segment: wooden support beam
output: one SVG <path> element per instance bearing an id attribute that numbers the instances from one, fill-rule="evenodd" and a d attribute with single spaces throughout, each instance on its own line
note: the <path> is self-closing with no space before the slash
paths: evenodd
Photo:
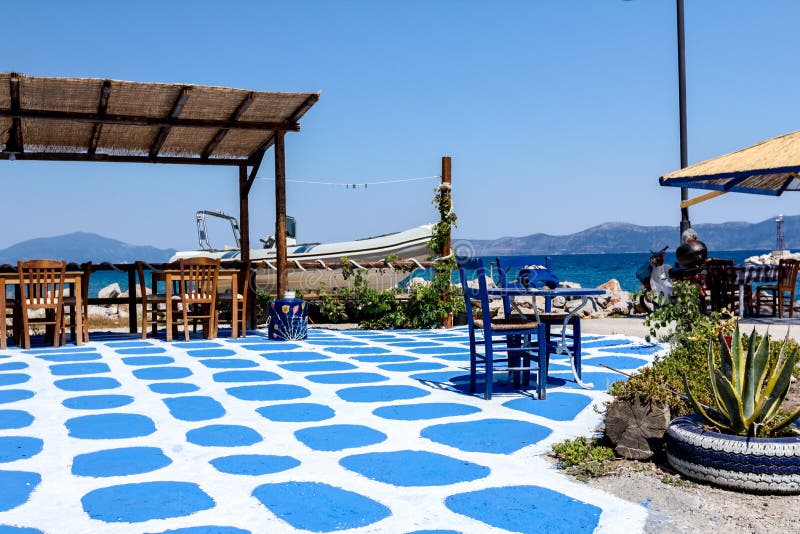
<path id="1" fill-rule="evenodd" d="M 213 152 L 230 130 L 226 128 L 222 128 L 217 132 L 212 140 L 207 144 L 202 153 L 202 159 L 208 159 Z M 238 121 L 242 115 L 251 105 L 254 99 L 254 93 L 250 92 L 240 103 L 229 118 L 232 121 Z"/>
<path id="2" fill-rule="evenodd" d="M 248 174 L 246 165 L 240 165 L 238 177 L 239 191 L 239 217 L 240 233 L 241 261 L 246 262 L 250 260 L 250 240 L 249 217 L 249 189 L 247 185 Z"/>
<path id="3" fill-rule="evenodd" d="M 286 230 L 286 202 L 285 157 L 284 132 L 278 130 L 275 134 L 275 201 L 276 223 L 275 231 L 277 272 L 277 283 L 276 298 L 281 299 L 288 288 L 287 255 Z"/>
<path id="4" fill-rule="evenodd" d="M 13 117 L 12 123 L 7 144 L 6 150 L 10 152 L 24 152 L 24 146 L 21 123 L 20 117 Z M 10 107 L 12 112 L 20 112 L 19 75 L 16 73 L 11 73 L 9 80 L 10 86 Z"/>
<path id="5" fill-rule="evenodd" d="M 264 154 L 262 153 L 258 159 L 252 164 L 252 168 L 248 177 L 248 193 L 252 186 L 262 163 Z"/>
<path id="6" fill-rule="evenodd" d="M 187 157 L 159 156 L 152 158 L 147 155 L 138 156 L 122 155 L 96 154 L 90 156 L 85 153 L 61 152 L 16 152 L 14 155 L 17 160 L 40 161 L 65 161 L 84 162 L 88 161 L 99 162 L 140 163 L 178 164 L 197 165 L 238 166 L 248 164 L 249 159 L 237 158 L 212 158 L 205 160 L 199 158 Z M 0 153 L 0 160 L 8 160 L 14 150 L 8 150 Z"/>
<path id="7" fill-rule="evenodd" d="M 296 109 L 290 117 L 289 121 L 295 122 L 299 120 L 305 113 L 309 109 L 319 100 L 319 93 L 315 93 L 308 96 L 304 102 Z"/>
<path id="8" fill-rule="evenodd" d="M 180 114 L 186 103 L 190 95 L 191 87 L 185 85 L 180 91 L 171 109 L 169 117 L 171 119 L 178 119 Z M 167 137 L 171 128 L 170 126 L 161 126 L 159 131 L 150 147 L 149 156 L 150 158 L 154 158 L 157 156 Z"/>
<path id="9" fill-rule="evenodd" d="M 62 120 L 78 122 L 108 124 L 131 126 L 159 126 L 194 128 L 220 128 L 269 131 L 273 130 L 288 131 L 300 131 L 300 126 L 297 122 L 287 121 L 240 121 L 159 117 L 154 117 L 112 114 L 101 116 L 95 113 L 68 112 L 48 110 L 0 110 L 0 117 L 4 118 L 21 119 Z"/>
<path id="10" fill-rule="evenodd" d="M 261 159 L 269 148 L 274 144 L 275 140 L 275 132 L 271 132 L 266 138 L 251 154 L 249 158 L 251 165 L 255 165 L 255 161 Z"/>
<path id="11" fill-rule="evenodd" d="M 716 190 L 681 202 L 680 204 L 680 208 L 683 209 L 702 202 L 725 194 L 727 191 L 720 191 Z"/>
<path id="12" fill-rule="evenodd" d="M 441 184 L 441 189 L 440 196 L 442 205 L 451 204 L 451 186 L 452 182 L 451 171 L 451 157 L 445 156 L 442 159 Z M 446 257 L 450 255 L 451 251 L 451 234 L 449 220 L 447 220 L 448 224 L 448 230 L 446 239 L 442 249 L 441 256 Z M 445 328 L 452 328 L 453 324 L 453 315 L 449 314 L 444 319 L 442 326 Z M 449 290 L 447 289 L 442 297 L 444 302 L 447 303 L 450 301 L 451 297 Z M 445 222 L 445 217 L 443 216 L 441 221 Z"/>
<path id="13" fill-rule="evenodd" d="M 111 86 L 111 80 L 105 80 L 101 87 L 98 104 L 98 115 L 103 117 L 106 113 Z M 95 154 L 102 128 L 102 124 L 95 122 L 87 149 L 87 154 L 92 157 Z"/>

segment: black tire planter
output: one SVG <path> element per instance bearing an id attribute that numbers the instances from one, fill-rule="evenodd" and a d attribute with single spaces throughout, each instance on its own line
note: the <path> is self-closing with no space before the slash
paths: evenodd
<path id="1" fill-rule="evenodd" d="M 680 417 L 671 421 L 666 434 L 667 460 L 674 469 L 689 478 L 731 489 L 753 492 L 789 494 L 800 493 L 800 437 L 774 438 L 748 438 L 723 434 L 704 430 L 701 417 L 695 415 Z"/>

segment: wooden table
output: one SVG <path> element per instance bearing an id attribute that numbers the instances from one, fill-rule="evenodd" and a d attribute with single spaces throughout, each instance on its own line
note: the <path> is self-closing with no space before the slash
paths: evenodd
<path id="1" fill-rule="evenodd" d="M 70 285 L 75 298 L 76 305 L 75 322 L 75 342 L 79 347 L 83 342 L 83 327 L 82 306 L 83 302 L 82 287 L 82 282 L 83 273 L 79 271 L 74 272 L 66 272 L 64 280 L 66 284 Z M 6 290 L 7 286 L 19 285 L 19 274 L 15 272 L 9 273 L 0 273 L 0 349 L 6 349 Z M 61 335 L 57 331 L 54 335 Z"/>
<path id="2" fill-rule="evenodd" d="M 172 289 L 173 283 L 180 281 L 181 274 L 179 269 L 169 269 L 158 272 L 153 271 L 151 284 L 154 292 L 158 282 L 161 281 L 165 282 L 166 288 L 166 320 L 167 324 L 166 333 L 166 341 L 172 342 Z M 231 292 L 233 296 L 231 306 L 232 321 L 231 332 L 231 338 L 238 338 L 238 300 L 236 297 L 237 294 L 239 270 L 219 270 L 218 281 L 230 281 Z"/>

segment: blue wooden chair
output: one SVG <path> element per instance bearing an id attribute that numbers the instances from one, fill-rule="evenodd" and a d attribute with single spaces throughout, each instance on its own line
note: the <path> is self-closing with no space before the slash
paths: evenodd
<path id="1" fill-rule="evenodd" d="M 520 256 L 513 259 L 505 259 L 495 258 L 501 287 L 530 287 L 541 288 L 548 287 L 552 289 L 558 286 L 559 280 L 551 271 L 551 258 L 547 256 Z M 547 354 L 547 364 L 549 368 L 549 355 L 556 352 L 557 342 L 553 340 L 551 335 L 552 327 L 562 328 L 567 315 L 565 312 L 552 312 L 552 298 L 548 296 L 545 300 L 545 311 L 541 312 L 537 310 L 534 302 L 534 315 L 526 317 L 530 320 L 544 323 L 546 332 Z M 568 324 L 572 329 L 565 334 L 566 347 L 571 353 L 578 376 L 581 377 L 581 324 L 579 315 L 575 315 L 569 319 Z M 505 316 L 510 316 L 513 307 L 511 297 L 503 297 L 503 307 Z M 534 269 L 527 268 L 533 265 L 542 267 Z"/>
<path id="2" fill-rule="evenodd" d="M 474 394 L 476 390 L 478 368 L 484 369 L 484 399 L 491 400 L 494 371 L 505 371 L 513 375 L 515 387 L 525 387 L 529 384 L 530 370 L 537 370 L 537 395 L 539 399 L 546 399 L 546 329 L 544 323 L 536 322 L 524 317 L 513 317 L 509 315 L 502 319 L 494 320 L 489 319 L 489 302 L 486 279 L 486 271 L 481 260 L 458 260 L 458 269 L 468 322 L 470 347 L 470 393 Z M 475 269 L 478 288 L 469 287 L 465 268 Z M 479 301 L 482 313 L 482 318 L 475 318 L 472 301 Z M 532 368 L 532 360 L 536 361 L 536 366 Z"/>

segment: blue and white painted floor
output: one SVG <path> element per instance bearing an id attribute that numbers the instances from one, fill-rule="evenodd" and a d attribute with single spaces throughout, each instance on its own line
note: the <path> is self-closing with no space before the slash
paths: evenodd
<path id="1" fill-rule="evenodd" d="M 600 362 L 629 371 L 650 362 L 659 347 L 619 335 L 584 337 L 584 380 L 594 382 L 596 390 L 581 390 L 571 381 L 567 360 L 553 359 L 547 400 L 541 402 L 498 382 L 492 401 L 466 394 L 468 359 L 466 331 L 457 329 L 446 331 L 311 331 L 307 342 L 272 342 L 256 331 L 245 339 L 183 342 L 144 341 L 117 334 L 96 335 L 85 347 L 9 349 L 0 353 L 0 533 L 179 532 L 183 533 L 364 532 L 639 532 L 644 524 L 647 509 L 567 479 L 543 458 L 553 443 L 579 435 L 590 435 L 600 419 L 593 407 L 607 398 L 603 388 L 620 376 L 596 365 Z"/>

